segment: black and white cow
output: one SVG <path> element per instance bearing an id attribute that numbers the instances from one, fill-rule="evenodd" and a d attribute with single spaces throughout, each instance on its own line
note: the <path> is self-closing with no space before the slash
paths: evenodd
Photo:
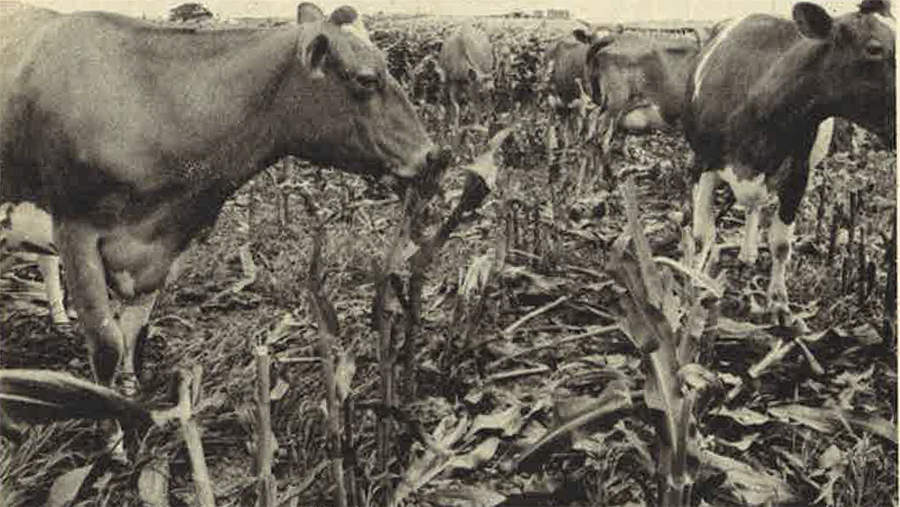
<path id="1" fill-rule="evenodd" d="M 784 271 L 791 255 L 795 218 L 807 185 L 809 173 L 826 155 L 835 117 L 842 117 L 866 127 L 893 145 L 895 137 L 895 23 L 886 0 L 863 0 L 857 11 L 833 18 L 819 5 L 802 2 L 793 7 L 793 21 L 760 14 L 737 19 L 722 27 L 701 52 L 688 83 L 684 121 L 686 136 L 695 153 L 693 201 L 693 232 L 707 254 L 715 241 L 715 226 L 712 206 L 715 186 L 721 179 L 728 183 L 747 216 L 739 259 L 754 264 L 758 251 L 758 231 L 761 208 L 775 197 L 779 208 L 772 218 L 768 241 L 773 263 L 768 291 L 769 310 L 784 321 L 791 322 Z"/>

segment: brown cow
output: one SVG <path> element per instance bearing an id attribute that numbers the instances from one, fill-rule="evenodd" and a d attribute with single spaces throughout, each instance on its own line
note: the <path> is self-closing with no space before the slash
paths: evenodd
<path id="1" fill-rule="evenodd" d="M 66 325 L 70 323 L 70 316 L 75 316 L 73 311 L 66 312 L 60 276 L 59 259 L 50 237 L 52 222 L 47 215 L 42 216 L 32 207 L 25 206 L 15 213 L 12 205 L 8 203 L 0 205 L 0 254 L 6 255 L 12 250 L 30 251 L 37 254 L 37 263 L 42 275 L 48 300 L 50 317 L 54 325 Z M 0 82 L 9 83 L 16 71 L 14 62 L 18 61 L 27 49 L 27 41 L 34 31 L 46 23 L 56 18 L 60 14 L 47 9 L 41 9 L 17 2 L 5 2 L 0 2 L 0 25 L 2 32 L 0 39 Z M 41 233 L 48 233 L 43 238 Z M 4 267 L 0 267 L 1 275 Z"/>
<path id="2" fill-rule="evenodd" d="M 80 13 L 56 16 L 33 29 L 19 49 L 2 54 L 5 71 L 0 88 L 0 201 L 13 203 L 19 209 L 32 202 L 53 218 L 52 239 L 66 268 L 66 280 L 88 342 L 93 371 L 100 384 L 111 385 L 120 367 L 127 394 L 136 391 L 135 350 L 158 293 L 176 259 L 200 231 L 214 223 L 225 201 L 255 174 L 287 154 L 314 162 L 404 182 L 419 182 L 418 174 L 434 162 L 435 148 L 402 89 L 388 74 L 382 53 L 369 42 L 355 9 L 343 6 L 326 18 L 315 5 L 302 5 L 298 25 L 276 29 L 208 31 L 161 28 L 127 17 L 108 13 Z M 110 296 L 121 301 L 121 312 L 114 314 Z"/>
<path id="3" fill-rule="evenodd" d="M 604 165 L 608 167 L 608 158 L 611 144 L 619 130 L 637 133 L 674 127 L 681 117 L 690 69 L 700 49 L 695 31 L 691 29 L 684 31 L 692 37 L 653 36 L 625 31 L 620 34 L 599 37 L 577 28 L 574 33 L 579 40 L 591 46 L 585 56 L 591 96 L 602 112 L 597 120 L 597 132 L 602 136 L 599 147 Z"/>
<path id="4" fill-rule="evenodd" d="M 493 91 L 494 82 L 493 75 L 494 55 L 491 43 L 487 35 L 482 30 L 465 23 L 452 33 L 443 43 L 438 58 L 438 63 L 442 73 L 442 79 L 446 87 L 445 92 L 451 118 L 450 122 L 454 130 L 458 130 L 461 112 L 459 102 L 460 98 L 466 98 L 474 111 L 477 123 L 486 109 L 486 95 Z"/>

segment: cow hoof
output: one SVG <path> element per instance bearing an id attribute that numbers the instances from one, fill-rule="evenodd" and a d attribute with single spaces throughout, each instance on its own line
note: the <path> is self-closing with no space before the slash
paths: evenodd
<path id="1" fill-rule="evenodd" d="M 787 302 L 779 301 L 772 301 L 769 306 L 768 311 L 772 318 L 773 324 L 780 326 L 789 327 L 793 325 L 794 319 L 792 315 Z"/>
<path id="2" fill-rule="evenodd" d="M 106 447 L 112 461 L 127 465 L 130 461 L 126 452 L 124 442 L 124 433 L 118 421 L 113 420 L 101 421 L 100 427 L 101 431 L 107 435 Z"/>
<path id="3" fill-rule="evenodd" d="M 60 316 L 55 316 L 51 318 L 52 325 L 55 327 L 62 327 L 71 326 L 71 322 L 67 315 L 64 314 Z"/>
<path id="4" fill-rule="evenodd" d="M 120 392 L 125 396 L 132 399 L 137 398 L 139 391 L 139 384 L 137 376 L 134 374 L 128 374 L 122 373 L 119 379 Z"/>
<path id="5" fill-rule="evenodd" d="M 758 258 L 758 252 L 753 252 L 746 250 L 742 248 L 739 254 L 738 259 L 740 262 L 749 266 L 754 266 Z"/>

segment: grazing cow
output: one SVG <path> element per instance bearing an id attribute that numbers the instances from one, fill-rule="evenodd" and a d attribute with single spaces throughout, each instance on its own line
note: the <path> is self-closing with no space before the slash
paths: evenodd
<path id="1" fill-rule="evenodd" d="M 126 395 L 136 392 L 135 351 L 158 293 L 174 262 L 199 232 L 213 224 L 226 200 L 255 174 L 284 156 L 293 155 L 316 163 L 381 177 L 399 184 L 422 182 L 421 171 L 441 169 L 448 159 L 437 152 L 401 88 L 387 73 L 383 54 L 371 44 L 355 10 L 342 6 L 326 18 L 315 5 L 301 4 L 296 27 L 207 31 L 161 28 L 128 17 L 106 13 L 59 15 L 35 29 L 14 56 L 3 55 L 3 64 L 14 63 L 14 72 L 4 73 L 0 89 L 0 199 L 19 208 L 31 202 L 52 216 L 52 239 L 66 268 L 66 280 L 87 339 L 93 371 L 100 384 L 111 385 L 119 369 Z M 111 298 L 121 301 L 120 312 L 114 313 Z"/>
<path id="2" fill-rule="evenodd" d="M 453 32 L 443 43 L 438 58 L 439 67 L 442 73 L 442 79 L 445 85 L 445 92 L 452 124 L 454 130 L 458 130 L 460 118 L 460 109 L 459 100 L 464 97 L 468 100 L 470 109 L 475 112 L 477 122 L 479 121 L 486 104 L 485 96 L 493 90 L 494 82 L 493 76 L 494 56 L 490 40 L 483 31 L 466 23 Z"/>
<path id="3" fill-rule="evenodd" d="M 544 77 L 548 90 L 548 103 L 557 121 L 548 129 L 546 145 L 550 151 L 548 157 L 552 164 L 558 157 L 553 151 L 564 151 L 572 146 L 591 142 L 591 113 L 596 107 L 590 95 L 586 92 L 585 87 L 589 80 L 586 58 L 590 45 L 581 42 L 573 36 L 565 36 L 553 43 L 544 54 Z M 576 185 L 576 193 L 580 193 L 586 166 L 596 161 L 583 159 L 581 170 Z M 595 158 L 596 150 L 590 150 L 591 159 Z"/>
<path id="4" fill-rule="evenodd" d="M 597 131 L 600 136 L 599 148 L 605 171 L 609 172 L 608 159 L 611 144 L 619 130 L 637 133 L 674 127 L 681 117 L 690 70 L 700 49 L 699 38 L 693 29 L 685 29 L 692 37 L 653 36 L 628 32 L 600 37 L 576 28 L 575 36 L 590 47 L 586 56 L 586 70 L 593 99 L 602 112 L 597 120 Z M 673 33 L 682 34 L 682 30 Z"/>
<path id="5" fill-rule="evenodd" d="M 859 123 L 893 144 L 895 137 L 895 24 L 885 0 L 864 0 L 856 11 L 834 19 L 819 5 L 802 2 L 793 7 L 793 21 L 760 14 L 736 20 L 721 29 L 702 51 L 689 81 L 684 121 L 686 136 L 695 153 L 693 200 L 693 233 L 702 246 L 702 259 L 715 242 L 715 225 L 712 207 L 715 185 L 725 179 L 747 214 L 740 260 L 753 264 L 757 258 L 760 209 L 775 194 L 779 208 L 772 218 L 768 240 L 773 262 L 768 290 L 769 310 L 782 322 L 791 323 L 784 270 L 790 258 L 795 217 L 808 182 L 809 171 L 821 161 L 828 147 L 835 115 Z"/>
<path id="6" fill-rule="evenodd" d="M 572 138 L 581 135 L 586 114 L 594 105 L 591 98 L 584 89 L 585 84 L 590 82 L 587 72 L 586 57 L 590 46 L 571 36 L 566 36 L 553 43 L 544 56 L 545 78 L 549 86 L 548 102 L 562 124 L 561 135 L 564 144 L 568 145 Z"/>
<path id="7" fill-rule="evenodd" d="M 6 255 L 11 250 L 25 250 L 38 254 L 37 261 L 44 283 L 49 305 L 51 319 L 54 325 L 69 325 L 69 316 L 66 311 L 60 279 L 59 260 L 51 239 L 52 221 L 48 215 L 32 205 L 21 207 L 15 214 L 13 205 L 7 203 L 0 206 L 0 254 Z M 46 9 L 41 9 L 16 2 L 0 2 L 0 26 L 2 30 L 0 43 L 0 82 L 9 83 L 15 71 L 15 64 L 26 50 L 28 39 L 34 31 L 58 16 L 56 12 Z M 12 227 L 15 220 L 17 227 Z"/>

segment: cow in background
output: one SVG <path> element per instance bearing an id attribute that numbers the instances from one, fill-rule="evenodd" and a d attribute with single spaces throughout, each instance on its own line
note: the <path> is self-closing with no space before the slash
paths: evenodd
<path id="1" fill-rule="evenodd" d="M 464 24 L 451 33 L 442 44 L 438 59 L 438 63 L 445 88 L 445 95 L 448 108 L 449 122 L 453 131 L 458 131 L 461 113 L 460 100 L 462 99 L 468 102 L 469 109 L 474 113 L 476 123 L 480 123 L 489 105 L 487 99 L 494 87 L 493 71 L 494 65 L 494 52 L 489 38 L 482 30 L 470 24 Z"/>
<path id="2" fill-rule="evenodd" d="M 592 98 L 599 108 L 595 124 L 600 161 L 607 176 L 612 177 L 609 159 L 612 144 L 620 132 L 643 133 L 653 130 L 664 130 L 676 127 L 682 115 L 688 80 L 692 66 L 700 50 L 699 36 L 694 29 L 664 30 L 653 30 L 653 36 L 625 30 L 618 34 L 602 35 L 579 28 L 574 31 L 575 37 L 589 48 L 586 55 L 586 73 Z"/>
<path id="3" fill-rule="evenodd" d="M 862 0 L 857 11 L 833 19 L 820 5 L 802 2 L 793 7 L 793 20 L 758 14 L 732 21 L 720 29 L 700 54 L 689 81 L 684 120 L 686 137 L 695 153 L 693 200 L 693 234 L 702 246 L 700 258 L 701 263 L 716 241 L 713 202 L 715 188 L 722 179 L 728 183 L 738 203 L 747 213 L 739 260 L 753 265 L 758 257 L 758 232 L 761 209 L 775 197 L 778 204 L 768 232 L 768 246 L 773 261 L 768 289 L 769 311 L 780 323 L 793 324 L 786 284 L 786 268 L 791 256 L 795 221 L 811 172 L 828 152 L 835 115 L 862 125 L 894 147 L 896 132 L 896 25 L 887 0 Z"/>
<path id="4" fill-rule="evenodd" d="M 582 146 L 590 143 L 591 137 L 590 118 L 589 113 L 597 107 L 585 89 L 585 84 L 590 82 L 586 59 L 590 46 L 570 35 L 561 38 L 552 43 L 544 55 L 544 80 L 547 91 L 547 102 L 556 119 L 547 131 L 548 158 L 551 164 L 557 163 L 566 150 L 576 146 Z M 583 158 L 581 172 L 590 161 Z M 579 176 L 577 185 L 580 193 L 582 178 Z M 588 150 L 592 155 L 597 150 Z"/>

